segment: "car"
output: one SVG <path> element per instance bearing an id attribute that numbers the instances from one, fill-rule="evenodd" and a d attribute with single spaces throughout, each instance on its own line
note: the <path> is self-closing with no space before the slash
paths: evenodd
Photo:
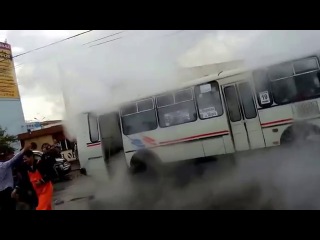
<path id="1" fill-rule="evenodd" d="M 58 181 L 59 180 L 64 180 L 69 177 L 68 176 L 68 175 L 71 171 L 71 165 L 66 159 L 62 158 L 56 158 L 56 162 L 54 165 L 54 169 L 56 173 Z M 33 151 L 34 155 L 36 160 L 40 160 L 43 154 L 43 152 L 39 151 Z"/>

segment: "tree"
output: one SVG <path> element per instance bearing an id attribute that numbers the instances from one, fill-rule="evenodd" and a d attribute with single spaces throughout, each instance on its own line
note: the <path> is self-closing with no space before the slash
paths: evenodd
<path id="1" fill-rule="evenodd" d="M 7 131 L 7 129 L 3 129 L 0 125 L 0 151 L 1 153 L 5 153 L 16 150 L 10 145 L 18 140 L 16 136 L 8 134 Z"/>

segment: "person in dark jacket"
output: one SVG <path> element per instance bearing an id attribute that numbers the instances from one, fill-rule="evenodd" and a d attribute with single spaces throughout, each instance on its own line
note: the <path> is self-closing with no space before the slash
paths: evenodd
<path id="1" fill-rule="evenodd" d="M 17 210 L 35 210 L 38 205 L 38 198 L 34 188 L 29 178 L 27 164 L 23 163 L 19 165 L 14 169 L 15 175 L 15 186 L 14 190 L 11 195 L 17 202 L 16 207 L 17 205 Z"/>
<path id="2" fill-rule="evenodd" d="M 35 210 L 52 210 L 53 185 L 52 182 L 55 176 L 55 172 L 51 164 L 52 156 L 45 151 L 41 159 L 37 161 L 34 157 L 33 151 L 29 150 L 25 151 L 23 155 L 24 161 L 28 166 L 27 171 L 28 169 L 28 174 L 30 181 L 34 188 L 38 198 L 38 205 Z"/>

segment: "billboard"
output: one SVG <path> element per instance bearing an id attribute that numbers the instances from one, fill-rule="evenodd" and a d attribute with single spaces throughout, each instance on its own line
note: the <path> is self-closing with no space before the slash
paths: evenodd
<path id="1" fill-rule="evenodd" d="M 11 47 L 9 44 L 0 42 L 0 99 L 3 98 L 19 99 L 20 98 L 17 84 L 13 60 L 12 57 Z"/>

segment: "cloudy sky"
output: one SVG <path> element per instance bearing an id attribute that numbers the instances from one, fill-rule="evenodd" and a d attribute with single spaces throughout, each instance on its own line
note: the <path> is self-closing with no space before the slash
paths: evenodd
<path id="1" fill-rule="evenodd" d="M 320 49 L 320 31 L 260 31 L 221 30 L 201 31 L 197 30 L 127 31 L 117 35 L 97 41 L 95 40 L 123 30 L 96 30 L 64 42 L 15 58 L 17 78 L 25 116 L 26 120 L 39 119 L 61 119 L 65 112 L 62 89 L 69 98 L 69 104 L 76 112 L 83 111 L 89 111 L 95 108 L 107 107 L 114 103 L 127 98 L 135 96 L 139 93 L 157 89 L 173 83 L 175 73 L 177 68 L 183 66 L 187 67 L 239 59 L 244 59 L 250 64 L 259 62 L 262 56 L 267 56 L 281 53 L 285 56 L 303 54 Z M 6 40 L 11 44 L 14 56 L 79 33 L 86 30 L 0 30 L 0 42 Z M 96 42 L 85 44 L 92 41 Z"/>

